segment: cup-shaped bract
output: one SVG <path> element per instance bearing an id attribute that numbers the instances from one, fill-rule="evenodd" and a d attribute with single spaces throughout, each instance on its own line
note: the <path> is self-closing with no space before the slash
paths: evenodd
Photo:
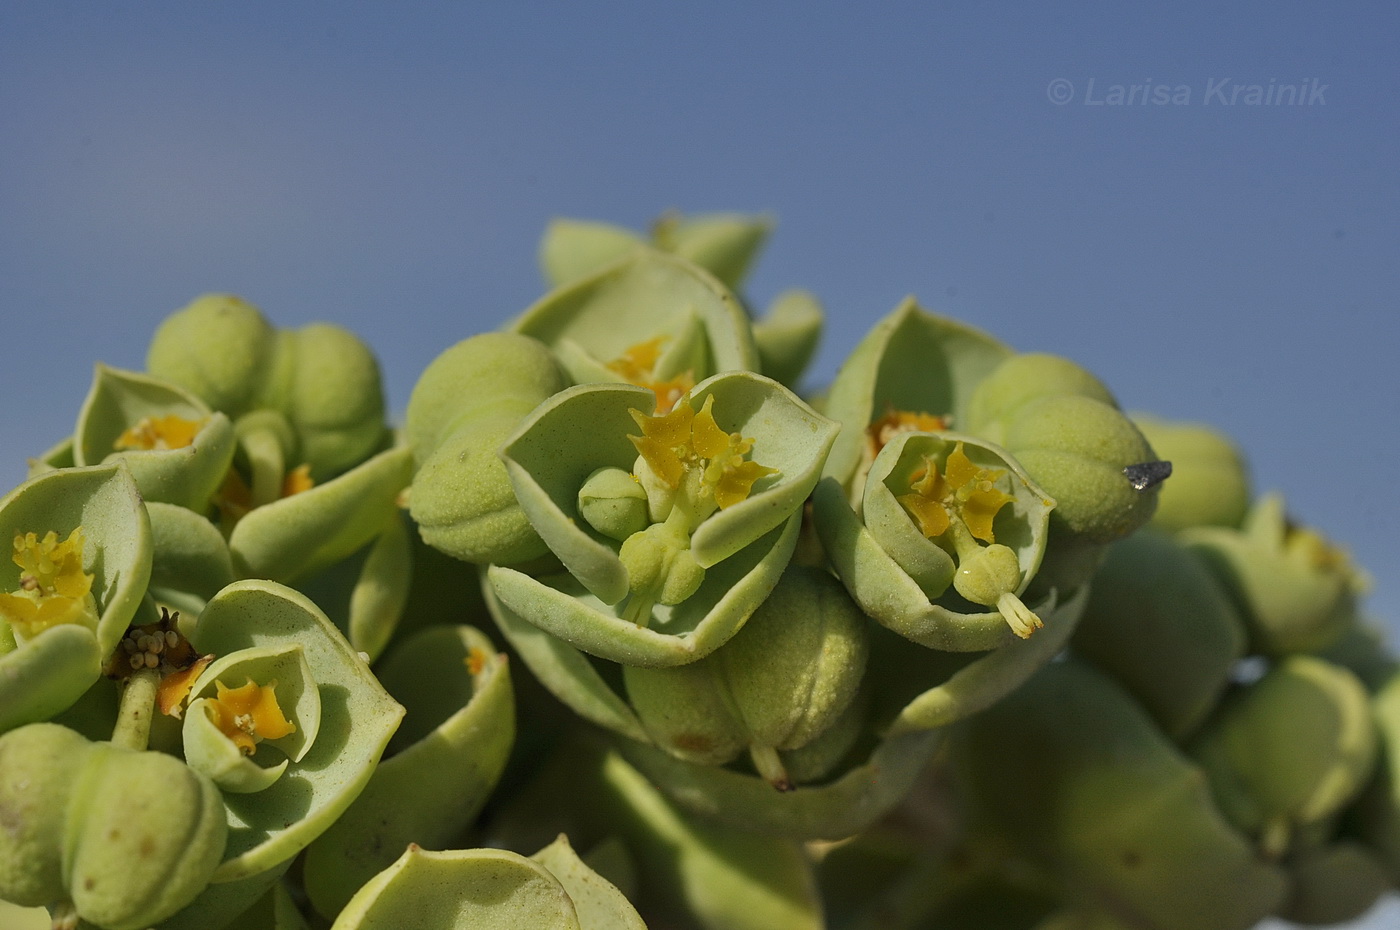
<path id="1" fill-rule="evenodd" d="M 558 218 L 549 222 L 540 245 L 540 266 L 551 285 L 561 285 L 607 266 L 633 252 L 649 247 L 680 256 L 705 269 L 730 288 L 737 289 L 771 230 L 772 220 L 765 216 L 752 216 L 736 213 L 713 213 L 684 216 L 668 211 L 653 226 L 650 241 L 630 230 L 607 223 Z"/>
<path id="2" fill-rule="evenodd" d="M 532 413 L 500 451 L 521 506 L 540 536 L 598 606 L 564 615 L 555 609 L 562 588 L 495 566 L 489 572 L 497 595 L 508 608 L 591 653 L 627 664 L 672 665 L 695 660 L 728 639 L 772 586 L 791 552 L 802 505 L 815 482 L 837 428 L 776 382 L 749 372 L 727 372 L 701 382 L 668 413 L 653 416 L 653 394 L 635 386 L 608 384 L 578 386 L 556 395 Z M 621 543 L 589 524 L 578 496 L 599 468 L 632 473 L 647 493 L 649 525 Z M 740 582 L 761 565 L 763 573 L 746 595 Z M 716 606 L 724 619 L 709 622 Z"/>
<path id="3" fill-rule="evenodd" d="M 514 742 L 515 720 L 510 674 L 506 659 L 483 634 L 471 627 L 434 626 L 403 641 L 381 664 L 378 676 L 407 710 L 405 721 L 364 791 L 330 828 L 308 848 L 302 877 L 308 896 L 320 914 L 333 919 L 362 885 L 393 863 L 396 852 L 413 843 L 429 848 L 447 848 L 473 821 L 500 778 Z"/>
<path id="4" fill-rule="evenodd" d="M 506 850 L 478 849 L 431 852 L 413 844 L 390 866 L 370 880 L 350 901 L 333 925 L 333 930 L 389 930 L 407 926 L 433 927 L 448 930 L 529 930 L 547 927 L 556 930 L 644 930 L 645 926 L 622 894 L 573 856 L 570 861 L 562 851 L 547 849 L 531 859 Z M 562 873 L 556 876 L 551 867 L 558 867 Z"/>
<path id="5" fill-rule="evenodd" d="M 75 465 L 92 465 L 115 460 L 125 461 L 145 501 L 176 504 L 203 514 L 228 471 L 236 448 L 235 432 L 228 416 L 211 411 L 205 403 L 183 387 L 148 375 L 98 365 L 75 429 L 73 455 Z"/>
<path id="6" fill-rule="evenodd" d="M 510 564 L 543 556 L 547 550 L 518 506 L 497 449 L 533 408 L 569 383 L 552 354 L 540 341 L 514 333 L 486 333 L 461 341 L 438 356 L 423 373 L 414 388 L 406 413 L 405 438 L 414 455 L 415 468 L 409 508 L 425 542 L 450 555 L 474 563 Z"/>
<path id="7" fill-rule="evenodd" d="M 409 484 L 412 462 L 410 450 L 401 446 L 380 453 L 328 481 L 250 511 L 234 527 L 228 542 L 233 562 L 240 576 L 265 578 L 282 582 L 291 582 L 347 557 L 376 537 L 399 509 L 398 495 Z"/>
<path id="8" fill-rule="evenodd" d="M 362 659 L 316 606 L 298 592 L 269 581 L 240 581 L 219 592 L 200 615 L 190 640 L 199 653 L 225 656 L 250 648 L 282 649 L 291 644 L 299 645 L 319 694 L 320 722 L 309 751 L 289 767 L 289 772 L 258 792 L 224 795 L 230 831 L 227 851 L 214 880 L 231 881 L 267 870 L 291 858 L 329 827 L 363 790 L 405 711 L 387 694 Z"/>
<path id="9" fill-rule="evenodd" d="M 1196 526 L 1240 527 L 1250 504 L 1251 484 L 1248 466 L 1243 453 L 1228 436 L 1206 424 L 1170 421 L 1135 413 L 1133 420 L 1159 457 L 1172 463 L 1172 478 L 1163 484 L 1151 525 L 1172 532 Z"/>
<path id="10" fill-rule="evenodd" d="M 1047 546 L 1049 517 L 1056 504 L 1006 451 L 964 433 L 901 432 L 891 437 L 872 462 L 861 494 L 862 517 L 855 516 L 833 476 L 823 480 L 814 497 L 814 518 L 829 560 L 859 605 L 878 622 L 924 646 L 957 651 L 978 651 L 1003 645 L 1012 633 L 1026 639 L 1041 621 L 1020 599 L 1037 572 Z"/>
<path id="11" fill-rule="evenodd" d="M 825 317 L 822 307 L 815 296 L 805 290 L 790 290 L 782 293 L 771 303 L 763 316 L 754 320 L 752 328 L 764 374 L 790 387 L 795 388 L 815 354 L 823 331 Z"/>
<path id="12" fill-rule="evenodd" d="M 152 563 L 150 522 L 134 482 L 123 464 L 53 470 L 30 479 L 0 501 L 0 542 L 12 556 L 0 563 L 0 635 L 0 648 L 0 731 L 53 716 L 75 702 L 99 676 L 102 664 L 116 647 L 145 594 Z"/>
<path id="13" fill-rule="evenodd" d="M 321 722 L 320 694 L 300 645 L 294 642 L 274 647 L 247 648 L 218 657 L 202 671 L 191 687 L 181 740 L 187 765 L 209 776 L 223 791 L 237 793 L 261 791 L 282 776 L 291 762 L 300 762 L 313 745 Z M 271 760 L 266 750 L 255 762 L 254 758 L 264 745 L 276 750 Z"/>
<path id="14" fill-rule="evenodd" d="M 1293 525 L 1287 518 L 1282 496 L 1270 493 L 1255 501 L 1240 530 L 1222 527 L 1196 527 L 1183 532 L 1181 538 L 1207 564 L 1234 599 L 1248 627 L 1253 649 L 1272 656 L 1319 651 L 1337 641 L 1357 621 L 1357 597 L 1365 585 L 1364 576 L 1353 566 L 1346 553 L 1310 528 Z"/>
<path id="15" fill-rule="evenodd" d="M 1155 726 L 1128 695 L 1092 667 L 1072 659 L 1046 666 L 1027 685 L 963 725 L 955 748 L 960 783 L 976 823 L 1052 873 L 1080 904 L 1110 899 L 1129 924 L 1196 930 L 1250 927 L 1276 909 L 1289 889 L 1282 872 L 1258 858 L 1250 843 L 1221 816 L 1200 773 Z"/>
<path id="16" fill-rule="evenodd" d="M 1113 546 L 1090 587 L 1086 609 L 1072 643 L 1075 651 L 1106 672 L 1135 697 L 1168 735 L 1179 741 L 1189 736 L 1207 718 L 1228 686 L 1237 662 L 1246 654 L 1247 638 L 1244 625 L 1227 593 L 1194 553 L 1167 535 L 1146 528 Z"/>
<path id="17" fill-rule="evenodd" d="M 677 381 L 693 384 L 717 372 L 737 369 L 758 370 L 759 360 L 746 313 L 729 290 L 709 273 L 687 260 L 646 248 L 581 279 L 565 284 L 536 302 L 509 326 L 513 331 L 539 339 L 555 351 L 576 382 L 612 381 L 642 384 L 664 395 Z"/>
<path id="18" fill-rule="evenodd" d="M 551 286 L 559 286 L 614 263 L 629 253 L 645 246 L 645 240 L 635 232 L 612 224 L 566 218 L 555 218 L 548 223 L 539 246 L 539 264 L 545 278 Z"/>
<path id="19" fill-rule="evenodd" d="M 823 411 L 841 423 L 842 429 L 827 460 L 824 474 L 835 477 L 855 502 L 860 501 L 866 469 L 885 443 L 896 434 L 910 430 L 953 429 L 962 431 L 973 389 L 1012 351 L 986 333 L 959 322 L 927 312 L 909 297 L 870 331 L 843 364 L 829 392 Z"/>
<path id="20" fill-rule="evenodd" d="M 1297 832 L 1323 823 L 1352 800 L 1371 777 L 1377 744 L 1369 697 L 1360 681 L 1347 670 L 1310 655 L 1288 656 L 1259 679 L 1234 693 L 1190 744 L 1190 752 L 1206 772 L 1220 809 L 1238 828 L 1252 836 L 1268 856 L 1277 857 L 1294 845 Z"/>
<path id="21" fill-rule="evenodd" d="M 753 216 L 737 213 L 709 213 L 684 216 L 677 213 L 666 213 L 653 226 L 653 240 L 658 247 L 687 259 L 704 268 L 731 289 L 739 289 L 753 261 L 765 243 L 773 225 L 771 218 L 761 215 Z"/>

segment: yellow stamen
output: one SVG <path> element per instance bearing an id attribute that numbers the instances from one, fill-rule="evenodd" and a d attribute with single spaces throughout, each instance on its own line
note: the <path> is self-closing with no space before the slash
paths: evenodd
<path id="1" fill-rule="evenodd" d="M 123 432 L 113 445 L 117 451 L 136 450 L 164 450 L 184 448 L 192 444 L 195 437 L 204 424 L 205 420 L 189 420 L 173 414 L 154 417 L 144 417 L 137 423 Z"/>
<path id="2" fill-rule="evenodd" d="M 310 465 L 305 463 L 294 468 L 284 476 L 281 492 L 281 497 L 286 498 L 310 489 L 316 484 L 310 476 Z"/>
<path id="3" fill-rule="evenodd" d="M 679 400 L 689 392 L 695 383 L 693 373 L 688 370 L 667 379 L 659 378 L 655 370 L 661 354 L 661 347 L 668 337 L 662 335 L 629 347 L 616 359 L 606 364 L 606 368 L 630 383 L 652 390 L 656 398 L 655 413 L 663 414 L 673 409 Z"/>
<path id="4" fill-rule="evenodd" d="M 93 623 L 96 619 L 95 604 L 90 594 L 95 575 L 83 573 L 82 558 L 84 541 L 81 526 L 72 530 L 66 540 L 59 542 L 57 533 L 49 530 L 41 540 L 33 531 L 14 536 L 12 560 L 21 570 L 18 587 L 13 593 L 0 593 L 0 613 L 21 636 L 32 637 L 53 626 L 68 623 Z"/>
<path id="5" fill-rule="evenodd" d="M 888 442 L 901 433 L 912 432 L 936 432 L 948 429 L 951 417 L 934 415 L 922 412 L 897 410 L 888 406 L 885 414 L 870 424 L 866 429 L 869 458 L 873 460 Z"/>
<path id="6" fill-rule="evenodd" d="M 980 468 L 967 457 L 962 443 L 958 442 L 947 458 L 942 475 L 932 457 L 924 456 L 924 467 L 914 473 L 909 493 L 896 498 L 919 525 L 921 532 L 930 539 L 943 535 L 949 528 L 953 519 L 959 520 L 973 537 L 988 543 L 994 543 L 993 523 L 996 515 L 1013 497 L 1000 489 L 996 483 L 1006 475 L 1005 470 Z"/>
<path id="7" fill-rule="evenodd" d="M 482 649 L 478 647 L 471 647 L 464 661 L 469 672 L 473 676 L 480 675 L 484 668 L 488 657 L 486 652 Z"/>
<path id="8" fill-rule="evenodd" d="M 649 416 L 635 409 L 630 412 L 644 435 L 628 436 L 653 472 L 670 488 L 678 490 L 686 473 L 693 469 L 699 470 L 702 480 L 702 490 L 712 493 L 716 504 L 723 510 L 749 497 L 755 481 L 778 471 L 747 459 L 754 441 L 744 438 L 738 433 L 726 433 L 716 423 L 712 411 L 714 396 L 707 396 L 698 414 L 684 397 L 668 414 Z"/>
<path id="9" fill-rule="evenodd" d="M 265 739 L 277 739 L 295 732 L 295 726 L 286 720 L 276 698 L 275 681 L 260 686 L 251 681 L 236 689 L 229 689 L 220 681 L 216 681 L 216 697 L 208 703 L 211 718 L 220 731 L 231 740 L 246 755 L 254 754 L 257 744 Z"/>

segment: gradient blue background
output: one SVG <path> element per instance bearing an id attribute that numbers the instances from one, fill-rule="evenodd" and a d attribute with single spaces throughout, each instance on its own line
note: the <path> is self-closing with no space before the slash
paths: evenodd
<path id="1" fill-rule="evenodd" d="M 788 285 L 814 289 L 831 315 L 817 374 L 827 378 L 865 330 L 907 294 L 989 330 L 1018 348 L 1067 354 L 1103 376 L 1127 407 L 1211 422 L 1234 434 L 1250 453 L 1259 487 L 1284 489 L 1295 514 L 1345 543 L 1374 576 L 1373 614 L 1400 631 L 1400 443 L 1396 440 L 1397 296 L 1400 286 L 1400 111 L 1394 50 L 1400 11 L 1379 4 L 1077 5 L 1022 4 L 935 12 L 922 4 L 732 3 L 295 4 L 6 4 L 0 5 L 0 320 L 4 325 L 6 427 L 0 445 L 0 484 L 19 483 L 24 460 L 69 432 L 96 360 L 139 369 L 150 332 L 162 317 L 206 290 L 239 292 L 284 326 L 325 318 L 352 327 L 381 354 L 391 406 L 401 412 L 418 373 L 440 350 L 519 311 L 541 293 L 534 252 L 545 221 L 560 214 L 642 226 L 663 208 L 772 210 L 780 226 L 747 291 L 761 305 Z M 1205 92 L 1219 83 L 1325 85 L 1321 100 L 1305 106 L 1223 106 Z M 1090 105 L 1085 98 L 1090 79 L 1103 100 L 1112 84 L 1186 85 L 1186 105 Z M 1069 103 L 1050 101 L 1054 80 L 1070 81 Z"/>

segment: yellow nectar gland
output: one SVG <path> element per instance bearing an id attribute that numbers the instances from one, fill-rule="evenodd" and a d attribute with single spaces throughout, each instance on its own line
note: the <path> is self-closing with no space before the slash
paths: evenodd
<path id="1" fill-rule="evenodd" d="M 95 604 L 90 593 L 95 576 L 83 573 L 82 558 L 84 539 L 80 526 L 72 530 L 66 540 L 59 542 L 57 532 L 50 530 L 41 540 L 34 532 L 14 536 L 12 560 L 20 567 L 19 589 L 12 593 L 0 593 L 0 613 L 17 633 L 25 637 L 33 637 L 53 626 L 70 623 L 93 624 L 96 620 Z"/>
<path id="2" fill-rule="evenodd" d="M 220 518 L 226 530 L 253 509 L 252 492 L 247 483 L 235 468 L 231 466 L 213 500 L 220 513 Z M 316 485 L 311 477 L 309 464 L 302 464 L 288 471 L 283 478 L 279 499 L 286 498 L 311 489 Z"/>
<path id="3" fill-rule="evenodd" d="M 137 450 L 165 450 L 185 448 L 192 444 L 195 437 L 204 424 L 205 420 L 189 420 L 176 415 L 167 415 L 155 417 L 143 417 L 138 423 L 124 431 L 113 444 L 117 451 Z"/>
<path id="4" fill-rule="evenodd" d="M 778 471 L 747 459 L 754 442 L 737 433 L 725 433 L 717 424 L 712 413 L 713 395 L 706 397 L 700 412 L 696 413 L 686 396 L 666 415 L 649 416 L 634 409 L 630 412 L 644 435 L 628 437 L 656 476 L 671 489 L 679 489 L 688 471 L 699 471 L 702 493 L 709 492 L 720 509 L 725 509 L 747 499 L 756 481 Z"/>
<path id="5" fill-rule="evenodd" d="M 892 407 L 887 407 L 885 415 L 872 422 L 866 429 L 867 454 L 871 462 L 896 435 L 908 432 L 937 432 L 949 429 L 951 418 L 922 412 L 896 410 Z"/>
<path id="6" fill-rule="evenodd" d="M 244 755 L 253 755 L 257 744 L 265 739 L 277 739 L 295 732 L 295 726 L 287 721 L 277 701 L 274 682 L 260 686 L 251 681 L 236 689 L 229 689 L 220 681 L 216 681 L 216 697 L 207 703 L 211 718 L 219 730 L 235 744 Z"/>
<path id="7" fill-rule="evenodd" d="M 914 473 L 908 494 L 896 498 L 915 520 L 923 534 L 930 539 L 941 536 L 948 531 L 954 520 L 960 522 L 974 538 L 994 544 L 993 521 L 1000 509 L 1013 498 L 995 485 L 1006 474 L 1005 470 L 980 468 L 967 457 L 962 443 L 958 442 L 947 459 L 942 473 L 933 457 L 924 456 L 924 467 Z"/>
<path id="8" fill-rule="evenodd" d="M 652 390 L 656 398 L 655 414 L 663 414 L 673 409 L 679 400 L 694 387 L 694 373 L 688 370 L 668 379 L 658 379 L 656 369 L 662 346 L 668 337 L 662 335 L 629 347 L 616 359 L 604 365 L 608 370 L 620 376 L 629 383 Z"/>

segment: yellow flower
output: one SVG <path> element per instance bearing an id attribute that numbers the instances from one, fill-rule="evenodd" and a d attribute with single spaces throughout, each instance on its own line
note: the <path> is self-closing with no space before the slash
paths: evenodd
<path id="1" fill-rule="evenodd" d="M 670 488 L 679 489 L 688 472 L 699 474 L 701 493 L 708 493 L 720 509 L 728 508 L 748 497 L 756 480 L 778 471 L 747 459 L 754 442 L 736 433 L 726 433 L 717 424 L 712 414 L 713 396 L 707 396 L 699 413 L 683 397 L 668 414 L 652 416 L 633 410 L 632 415 L 644 435 L 628 437 L 655 475 Z"/>
<path id="2" fill-rule="evenodd" d="M 887 407 L 886 413 L 866 428 L 868 460 L 873 461 L 883 447 L 897 435 L 907 432 L 937 432 L 949 429 L 950 418 L 921 412 L 896 410 L 892 407 Z"/>
<path id="3" fill-rule="evenodd" d="M 246 755 L 253 755 L 257 744 L 265 739 L 277 739 L 295 732 L 295 726 L 287 721 L 277 701 L 274 682 L 260 686 L 251 681 L 236 689 L 229 689 L 220 681 L 216 681 L 216 697 L 207 703 L 211 719 L 219 730 L 227 737 Z"/>
<path id="4" fill-rule="evenodd" d="M 165 450 L 189 447 L 204 424 L 204 420 L 190 420 L 174 415 L 144 417 L 136 424 L 122 433 L 113 445 L 117 451 L 136 450 Z"/>
<path id="5" fill-rule="evenodd" d="M 995 484 L 1007 474 L 1004 470 L 980 468 L 967 457 L 963 443 L 959 442 L 948 456 L 942 473 L 933 457 L 924 456 L 924 467 L 914 473 L 909 492 L 896 498 L 918 524 L 922 533 L 929 539 L 941 536 L 949 530 L 953 520 L 961 522 L 973 537 L 994 544 L 993 521 L 1000 509 L 1013 499 Z"/>
<path id="6" fill-rule="evenodd" d="M 0 593 L 0 613 L 20 635 L 30 638 L 55 625 L 73 623 L 96 626 L 96 606 L 90 592 L 95 576 L 83 573 L 82 556 L 84 541 L 82 530 L 78 526 L 60 543 L 57 533 L 51 530 L 40 540 L 36 533 L 15 534 L 12 559 L 20 568 L 19 588 L 12 593 Z"/>
<path id="7" fill-rule="evenodd" d="M 656 368 L 666 336 L 658 336 L 628 348 L 616 359 L 606 364 L 606 368 L 630 383 L 652 390 L 656 398 L 655 413 L 662 414 L 672 410 L 678 401 L 694 387 L 693 371 L 685 371 L 669 379 L 658 379 Z"/>

